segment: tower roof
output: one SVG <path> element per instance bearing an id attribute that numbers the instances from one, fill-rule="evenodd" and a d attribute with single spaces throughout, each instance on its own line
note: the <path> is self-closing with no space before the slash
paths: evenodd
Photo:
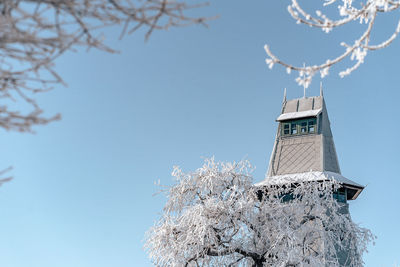
<path id="1" fill-rule="evenodd" d="M 349 199 L 355 199 L 364 187 L 342 176 L 341 173 L 334 143 L 328 115 L 322 92 L 320 96 L 306 97 L 290 100 L 283 99 L 281 113 L 276 120 L 279 124 L 275 142 L 270 161 L 266 180 L 259 184 L 276 183 L 284 180 L 289 181 L 291 177 L 302 177 L 307 180 L 324 180 L 332 178 L 349 187 L 353 188 L 355 191 L 351 194 Z"/>
<path id="2" fill-rule="evenodd" d="M 280 122 L 273 152 L 271 158 L 268 174 L 269 176 L 308 172 L 309 171 L 330 171 L 340 174 L 340 169 L 330 126 L 330 122 L 328 116 L 323 96 L 310 97 L 295 99 L 283 102 L 282 107 L 282 111 L 276 120 Z M 308 119 L 314 119 L 315 127 L 313 132 L 308 131 Z M 283 127 L 289 127 L 289 131 L 295 131 L 296 133 L 285 135 L 283 131 Z M 304 133 L 301 133 L 301 123 L 305 124 Z"/>

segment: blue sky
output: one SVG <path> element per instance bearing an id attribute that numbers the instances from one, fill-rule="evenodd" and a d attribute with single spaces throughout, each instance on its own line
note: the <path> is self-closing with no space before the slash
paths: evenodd
<path id="1" fill-rule="evenodd" d="M 165 199 L 163 195 L 152 196 L 158 190 L 153 181 L 160 179 L 162 184 L 172 184 L 171 173 L 173 164 L 189 171 L 200 167 L 204 157 L 215 156 L 217 160 L 229 161 L 247 158 L 256 166 L 255 182 L 262 181 L 266 172 L 277 126 L 275 118 L 279 115 L 284 86 L 288 88 L 288 98 L 302 97 L 302 89 L 294 83 L 295 74 L 288 75 L 283 68 L 276 66 L 270 71 L 265 64 L 264 44 L 268 43 L 277 55 L 296 64 L 320 62 L 341 52 L 340 42 L 352 40 L 360 25 L 351 26 L 329 34 L 296 24 L 286 11 L 287 1 L 255 1 L 248 4 L 242 1 L 214 1 L 210 7 L 193 12 L 206 15 L 220 15 L 220 19 L 210 22 L 210 28 L 195 26 L 154 33 L 148 42 L 144 42 L 142 31 L 118 41 L 118 28 L 105 31 L 108 44 L 120 50 L 120 54 L 108 54 L 93 50 L 66 54 L 57 61 L 57 69 L 67 82 L 69 87 L 58 86 L 55 90 L 37 97 L 48 114 L 62 113 L 62 120 L 36 129 L 36 135 L 0 131 L 1 165 L 6 167 L 12 164 L 14 180 L 0 187 L 0 267 L 65 267 L 152 266 L 143 250 L 144 233 L 159 217 Z M 399 201 L 397 196 L 400 185 L 398 166 L 400 145 L 398 116 L 400 95 L 398 85 L 399 39 L 389 47 L 369 54 L 364 65 L 350 76 L 340 80 L 337 73 L 346 66 L 340 65 L 330 70 L 331 74 L 322 82 L 340 165 L 343 175 L 367 186 L 358 199 L 349 204 L 353 220 L 372 230 L 379 237 L 365 257 L 366 266 L 393 266 L 400 263 Z M 377 20 L 375 35 L 379 39 L 390 35 L 395 26 L 397 13 Z M 308 91 L 308 95 L 319 95 L 319 80 L 317 76 Z"/>

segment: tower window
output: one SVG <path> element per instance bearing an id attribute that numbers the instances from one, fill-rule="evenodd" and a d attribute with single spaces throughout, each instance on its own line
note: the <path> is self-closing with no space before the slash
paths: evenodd
<path id="1" fill-rule="evenodd" d="M 347 198 L 346 195 L 346 189 L 344 188 L 340 188 L 340 189 L 334 192 L 333 193 L 333 198 L 337 200 L 338 202 L 342 203 L 346 203 Z"/>
<path id="2" fill-rule="evenodd" d="M 315 120 L 313 121 L 314 120 L 310 120 L 308 123 L 308 132 L 313 133 L 315 132 Z"/>
<path id="3" fill-rule="evenodd" d="M 316 126 L 317 122 L 316 118 L 307 118 L 309 119 L 304 119 L 288 121 L 282 122 L 282 133 L 280 133 L 284 136 L 297 135 L 312 133 L 316 133 Z"/>
<path id="4" fill-rule="evenodd" d="M 304 134 L 302 133 L 307 133 L 307 121 L 303 121 L 305 122 L 301 122 L 300 125 L 300 133 Z"/>
<path id="5" fill-rule="evenodd" d="M 297 131 L 298 129 L 296 128 L 298 128 L 296 123 L 291 123 L 291 134 L 293 135 L 299 133 Z"/>
<path id="6" fill-rule="evenodd" d="M 285 135 L 289 135 L 290 133 L 290 124 L 286 123 L 283 125 L 283 134 Z"/>

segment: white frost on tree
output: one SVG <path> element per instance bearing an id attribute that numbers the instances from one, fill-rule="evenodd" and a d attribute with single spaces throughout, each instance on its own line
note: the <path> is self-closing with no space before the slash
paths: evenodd
<path id="1" fill-rule="evenodd" d="M 288 7 L 288 11 L 294 20 L 299 24 L 303 24 L 320 29 L 327 33 L 338 27 L 357 21 L 362 24 L 366 25 L 365 31 L 350 44 L 343 42 L 340 45 L 344 47 L 344 52 L 340 55 L 334 58 L 328 59 L 325 62 L 318 65 L 302 66 L 295 66 L 281 60 L 272 53 L 268 45 L 264 47 L 268 57 L 266 61 L 270 69 L 275 64 L 283 65 L 287 70 L 289 74 L 291 70 L 298 71 L 299 75 L 296 79 L 298 84 L 307 88 L 310 84 L 314 75 L 320 73 L 322 79 L 326 76 L 333 65 L 349 57 L 354 63 L 353 65 L 344 70 L 339 73 L 340 78 L 348 75 L 363 63 L 368 51 L 378 50 L 386 47 L 391 44 L 400 32 L 400 20 L 395 28 L 393 26 L 393 34 L 384 41 L 378 44 L 370 44 L 371 33 L 377 16 L 386 13 L 396 11 L 400 6 L 400 1 L 384 0 L 362 0 L 356 8 L 352 0 L 323 0 L 323 6 L 327 6 L 337 4 L 340 19 L 333 19 L 317 9 L 314 16 L 303 9 L 297 0 L 292 0 Z"/>
<path id="2" fill-rule="evenodd" d="M 265 187 L 254 187 L 251 172 L 252 168 L 247 161 L 228 163 L 215 162 L 213 158 L 206 160 L 202 167 L 193 172 L 187 173 L 176 167 L 172 174 L 176 180 L 176 185 L 165 188 L 168 199 L 161 219 L 147 232 L 145 246 L 154 264 L 158 266 L 339 266 L 339 254 L 346 250 L 347 266 L 363 266 L 362 255 L 367 249 L 367 244 L 375 238 L 368 229 L 362 228 L 353 222 L 347 212 L 342 211 L 348 207 L 334 200 L 333 192 L 341 186 L 336 181 L 310 182 L 297 182 L 295 176 L 292 185 L 273 185 Z"/>

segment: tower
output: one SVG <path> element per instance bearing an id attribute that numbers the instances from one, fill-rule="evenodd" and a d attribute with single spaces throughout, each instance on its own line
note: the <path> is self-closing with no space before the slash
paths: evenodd
<path id="1" fill-rule="evenodd" d="M 270 160 L 266 179 L 260 185 L 264 183 L 272 183 L 283 178 L 296 176 L 301 178 L 303 173 L 304 179 L 311 179 L 315 181 L 334 179 L 341 183 L 343 187 L 338 193 L 337 197 L 340 202 L 346 203 L 348 200 L 355 200 L 364 188 L 364 186 L 342 176 L 335 147 L 326 106 L 321 89 L 321 96 L 305 97 L 287 101 L 285 96 L 282 105 L 281 113 L 276 120 L 279 124 Z"/>
<path id="2" fill-rule="evenodd" d="M 347 201 L 356 199 L 365 187 L 349 179 L 342 176 L 336 151 L 327 110 L 322 91 L 319 96 L 299 98 L 287 101 L 285 93 L 282 105 L 281 113 L 276 120 L 279 124 L 269 164 L 268 172 L 264 181 L 255 185 L 260 186 L 278 184 L 290 184 L 293 179 L 307 181 L 322 181 L 334 179 L 340 183 L 341 187 L 337 191 L 333 192 L 333 196 L 338 202 L 343 204 L 340 213 L 349 214 Z M 349 254 L 347 249 L 339 249 L 335 252 L 337 253 L 340 266 L 347 266 Z"/>

